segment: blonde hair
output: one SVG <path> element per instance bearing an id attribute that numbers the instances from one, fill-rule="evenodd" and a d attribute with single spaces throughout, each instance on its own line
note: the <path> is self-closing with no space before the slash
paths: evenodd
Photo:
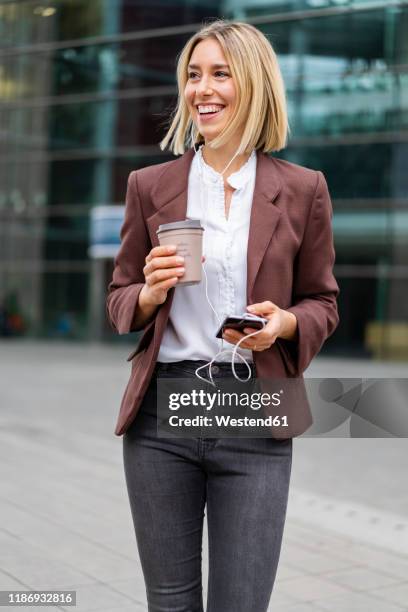
<path id="1" fill-rule="evenodd" d="M 265 152 L 278 151 L 285 147 L 289 128 L 284 84 L 276 55 L 270 43 L 263 33 L 253 26 L 246 23 L 217 20 L 204 26 L 187 41 L 179 56 L 177 67 L 178 101 L 170 119 L 170 125 L 166 135 L 159 144 L 162 150 L 168 146 L 175 155 L 184 153 L 186 149 L 204 140 L 192 119 L 184 97 L 184 91 L 188 78 L 188 65 L 195 46 L 200 42 L 209 38 L 215 39 L 220 45 L 228 62 L 237 90 L 237 103 L 230 121 L 221 132 L 209 145 L 214 148 L 221 146 L 229 140 L 239 126 L 244 122 L 245 126 L 237 154 L 249 152 L 256 148 Z"/>

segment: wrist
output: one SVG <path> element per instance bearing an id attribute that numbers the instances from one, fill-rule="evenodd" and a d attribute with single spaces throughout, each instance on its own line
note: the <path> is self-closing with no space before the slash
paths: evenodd
<path id="1" fill-rule="evenodd" d="M 297 320 L 296 316 L 292 313 L 285 310 L 281 309 L 282 321 L 282 326 L 281 331 L 278 336 L 283 339 L 290 340 L 296 340 L 298 336 L 298 329 Z"/>
<path id="2" fill-rule="evenodd" d="M 151 298 L 149 294 L 149 290 L 147 285 L 145 284 L 144 284 L 140 292 L 138 301 L 140 309 L 150 309 L 158 305 L 154 303 Z"/>
<path id="3" fill-rule="evenodd" d="M 135 330 L 142 329 L 151 320 L 154 315 L 158 305 L 152 303 L 149 299 L 149 293 L 147 285 L 143 285 L 139 293 L 134 315 L 133 324 Z"/>

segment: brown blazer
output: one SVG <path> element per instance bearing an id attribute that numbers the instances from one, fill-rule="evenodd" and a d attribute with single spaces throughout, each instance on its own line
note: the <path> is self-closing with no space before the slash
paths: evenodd
<path id="1" fill-rule="evenodd" d="M 339 320 L 336 300 L 339 289 L 333 274 L 335 255 L 331 225 L 332 207 L 325 179 L 322 173 L 268 156 L 258 151 L 256 179 L 250 221 L 247 255 L 247 304 L 268 300 L 295 314 L 298 324 L 298 340 L 292 341 L 279 338 L 268 350 L 252 353 L 258 378 L 301 378 L 303 384 L 303 373 L 324 342 L 335 331 Z M 159 244 L 156 231 L 160 224 L 186 219 L 188 176 L 194 150 L 190 149 L 176 160 L 133 171 L 129 176 L 124 221 L 121 231 L 121 246 L 115 259 L 113 277 L 109 285 L 106 305 L 109 322 L 120 335 L 139 330 L 133 321 L 139 293 L 144 283 L 143 269 L 146 256 L 152 247 Z M 127 359 L 132 362 L 130 378 L 123 396 L 115 434 L 122 435 L 134 420 L 151 379 L 176 288 L 172 288 L 152 321 L 147 324 L 137 347 Z M 313 423 L 308 401 L 299 401 L 293 408 L 296 412 L 296 422 L 290 437 L 303 433 Z"/>

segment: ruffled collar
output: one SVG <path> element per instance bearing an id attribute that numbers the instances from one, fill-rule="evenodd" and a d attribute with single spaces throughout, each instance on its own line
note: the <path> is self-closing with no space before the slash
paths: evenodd
<path id="1" fill-rule="evenodd" d="M 227 182 L 235 189 L 241 189 L 251 178 L 256 168 L 256 150 L 254 149 L 248 159 L 237 171 L 233 173 L 227 178 Z M 197 154 L 204 179 L 209 183 L 223 183 L 223 178 L 221 174 L 204 161 L 202 151 L 202 147 L 200 147 Z"/>

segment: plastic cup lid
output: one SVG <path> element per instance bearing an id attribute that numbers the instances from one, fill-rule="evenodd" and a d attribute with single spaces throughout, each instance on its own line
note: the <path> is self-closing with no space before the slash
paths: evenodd
<path id="1" fill-rule="evenodd" d="M 180 221 L 164 224 L 160 224 L 156 232 L 157 234 L 161 232 L 166 231 L 182 229 L 199 229 L 204 230 L 199 219 L 185 219 L 187 220 Z"/>

